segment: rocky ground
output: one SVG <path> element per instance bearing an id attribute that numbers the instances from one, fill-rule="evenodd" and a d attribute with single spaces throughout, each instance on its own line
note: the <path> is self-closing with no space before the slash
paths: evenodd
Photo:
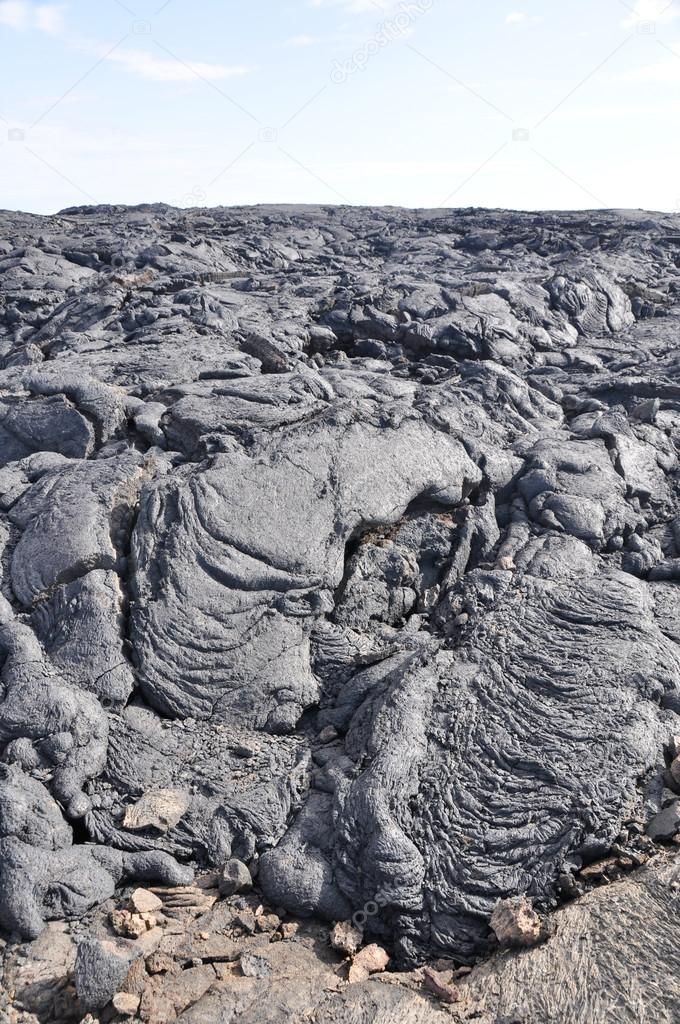
<path id="1" fill-rule="evenodd" d="M 673 1021 L 678 1019 L 674 840 L 680 829 L 680 505 L 677 446 L 679 436 L 680 216 L 625 211 L 561 214 L 296 207 L 187 211 L 147 206 L 71 209 L 49 218 L 0 214 L 0 925 L 4 931 L 4 1007 L 10 1020 L 113 1019 L 208 1021 Z"/>
<path id="2" fill-rule="evenodd" d="M 398 969 L 383 946 L 370 942 L 352 922 L 329 925 L 294 919 L 263 904 L 252 889 L 230 897 L 219 895 L 219 875 L 203 875 L 193 886 L 138 888 L 119 894 L 76 923 L 51 922 L 33 943 L 5 945 L 0 1018 L 10 1024 L 93 1024 L 136 1020 L 151 1024 L 179 1021 L 189 1024 L 374 1024 L 585 1024 L 675 1024 L 680 1004 L 680 957 L 676 937 L 680 921 L 680 858 L 661 851 L 643 868 L 611 882 L 602 874 L 600 884 L 542 921 L 529 907 L 519 908 L 514 900 L 502 905 L 505 927 L 498 927 L 497 951 L 471 968 L 449 958 L 438 958 L 410 971 Z"/>

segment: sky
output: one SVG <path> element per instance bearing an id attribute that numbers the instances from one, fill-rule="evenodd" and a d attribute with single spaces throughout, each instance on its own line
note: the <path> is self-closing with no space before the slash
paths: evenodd
<path id="1" fill-rule="evenodd" d="M 162 202 L 187 207 L 286 202 L 300 203 L 537 209 L 641 208 L 680 210 L 680 0 L 477 0 L 78 0 L 54 3 L 0 0 L 0 208 L 46 213 L 81 204 Z"/>

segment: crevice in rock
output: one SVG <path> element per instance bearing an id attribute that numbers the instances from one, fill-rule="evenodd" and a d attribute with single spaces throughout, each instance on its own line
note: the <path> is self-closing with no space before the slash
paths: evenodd
<path id="1" fill-rule="evenodd" d="M 87 825 L 87 816 L 70 821 L 71 826 L 74 846 L 90 844 L 93 840 Z"/>

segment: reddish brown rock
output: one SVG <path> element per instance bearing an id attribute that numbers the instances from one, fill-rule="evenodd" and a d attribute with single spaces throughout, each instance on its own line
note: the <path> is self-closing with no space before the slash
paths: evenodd
<path id="1" fill-rule="evenodd" d="M 384 971 L 391 959 L 384 949 L 374 943 L 366 946 L 357 953 L 352 962 L 349 972 L 349 983 L 357 983 L 365 980 L 372 974 Z"/>
<path id="2" fill-rule="evenodd" d="M 502 946 L 531 946 L 540 942 L 543 936 L 543 930 L 541 920 L 528 899 L 523 896 L 500 901 L 496 906 L 491 916 L 490 925 Z"/>
<path id="3" fill-rule="evenodd" d="M 457 1002 L 460 998 L 460 993 L 457 987 L 447 979 L 447 974 L 439 972 L 427 966 L 423 968 L 423 983 L 425 988 L 443 1002 L 450 1003 Z"/>

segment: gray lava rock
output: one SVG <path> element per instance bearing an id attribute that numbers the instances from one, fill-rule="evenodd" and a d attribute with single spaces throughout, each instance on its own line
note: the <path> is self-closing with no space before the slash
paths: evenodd
<path id="1" fill-rule="evenodd" d="M 269 961 L 265 956 L 253 953 L 246 953 L 241 955 L 240 962 L 241 971 L 245 977 L 262 979 L 271 975 L 272 971 Z"/>
<path id="2" fill-rule="evenodd" d="M 556 881 L 606 853 L 631 817 L 644 821 L 665 776 L 664 747 L 680 729 L 680 605 L 675 590 L 680 562 L 678 216 L 609 211 L 558 214 L 293 207 L 185 211 L 145 206 L 75 209 L 50 219 L 3 212 L 0 293 L 0 921 L 5 930 L 33 937 L 49 919 L 80 918 L 127 879 L 185 885 L 195 865 L 258 864 L 257 884 L 276 910 L 359 923 L 400 965 L 483 953 L 495 905 L 523 894 L 542 907 L 554 905 Z M 231 868 L 224 885 L 242 886 L 243 871 Z"/>
<path id="3" fill-rule="evenodd" d="M 135 950 L 133 944 L 120 940 L 101 940 L 93 938 L 84 938 L 79 943 L 75 962 L 74 977 L 76 991 L 80 1004 L 85 1011 L 91 1011 L 103 1008 L 119 990 L 135 958 L 140 955 L 141 950 Z"/>
<path id="4" fill-rule="evenodd" d="M 647 826 L 646 830 L 651 839 L 661 842 L 669 841 L 680 832 L 680 800 L 673 800 L 651 819 Z"/>
<path id="5" fill-rule="evenodd" d="M 231 858 L 224 866 L 220 874 L 218 884 L 220 895 L 224 897 L 228 897 L 251 889 L 253 882 L 250 872 L 246 864 L 235 858 Z"/>

